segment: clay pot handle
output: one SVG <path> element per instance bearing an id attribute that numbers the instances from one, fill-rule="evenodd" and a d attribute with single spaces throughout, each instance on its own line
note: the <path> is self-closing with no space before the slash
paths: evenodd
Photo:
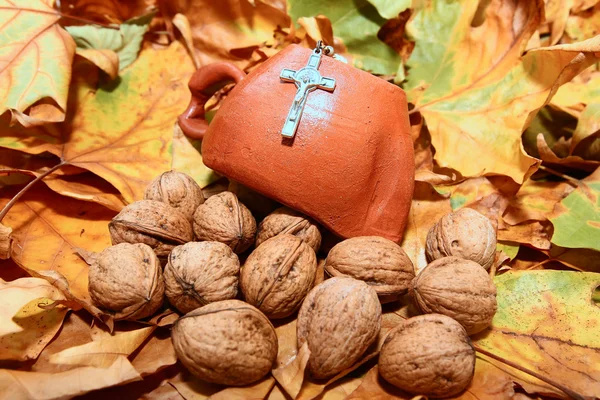
<path id="1" fill-rule="evenodd" d="M 188 85 L 192 95 L 190 103 L 185 112 L 178 117 L 179 124 L 185 135 L 194 139 L 202 139 L 208 127 L 208 123 L 205 118 L 205 104 L 223 85 L 232 81 L 236 83 L 240 82 L 246 75 L 243 71 L 233 64 L 226 62 L 220 62 L 207 65 L 197 70 L 191 78 Z"/>

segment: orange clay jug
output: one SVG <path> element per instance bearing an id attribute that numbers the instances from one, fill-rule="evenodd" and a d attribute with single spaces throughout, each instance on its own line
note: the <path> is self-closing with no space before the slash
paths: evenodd
<path id="1" fill-rule="evenodd" d="M 281 203 L 308 215 L 342 238 L 371 235 L 381 236 L 399 243 L 406 226 L 414 185 L 414 158 L 405 93 L 399 87 L 329 56 L 333 50 L 318 43 L 314 51 L 291 44 L 248 75 L 230 63 L 216 63 L 200 68 L 189 81 L 192 99 L 188 109 L 179 118 L 179 124 L 186 135 L 202 140 L 202 155 L 205 164 L 217 172 Z M 225 81 L 237 82 L 209 126 L 205 119 L 204 104 Z"/>

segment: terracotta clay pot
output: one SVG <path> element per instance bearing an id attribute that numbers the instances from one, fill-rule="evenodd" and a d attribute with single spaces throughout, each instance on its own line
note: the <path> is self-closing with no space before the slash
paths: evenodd
<path id="1" fill-rule="evenodd" d="M 312 51 L 295 45 L 290 45 L 267 61 L 246 77 L 242 71 L 228 63 L 211 64 L 198 70 L 189 82 L 192 97 L 191 104 L 178 120 L 186 136 L 203 139 L 202 154 L 205 164 L 216 171 L 294 209 L 309 215 L 335 233 L 345 238 L 357 236 L 382 236 L 396 242 L 400 241 L 405 228 L 414 187 L 414 159 L 405 94 L 399 87 L 330 57 L 323 56 L 319 69 L 321 76 L 336 79 L 334 91 L 316 90 L 309 94 L 294 139 L 282 138 L 281 131 L 297 91 L 296 84 L 280 81 L 280 73 L 284 68 L 299 70 L 305 66 Z M 228 80 L 237 82 L 208 127 L 204 118 L 204 104 L 216 90 L 218 84 Z"/>

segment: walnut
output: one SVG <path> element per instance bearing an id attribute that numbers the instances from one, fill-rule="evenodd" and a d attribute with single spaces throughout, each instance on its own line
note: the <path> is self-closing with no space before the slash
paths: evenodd
<path id="1" fill-rule="evenodd" d="M 299 311 L 297 322 L 297 334 L 298 348 L 306 342 L 311 353 L 308 363 L 308 368 L 313 377 L 319 379 L 330 377 L 350 367 L 357 362 L 370 345 L 377 339 L 381 324 L 381 306 L 376 293 L 372 287 L 361 281 L 346 277 L 335 277 L 327 280 L 317 286 L 309 292 Z"/>
<path id="2" fill-rule="evenodd" d="M 256 246 L 258 246 L 266 240 L 279 234 L 286 233 L 296 236 L 303 240 L 317 253 L 321 243 L 321 235 L 317 226 L 314 221 L 291 209 L 286 207 L 281 207 L 270 214 L 262 221 L 258 229 L 256 241 Z"/>
<path id="3" fill-rule="evenodd" d="M 113 312 L 115 319 L 141 319 L 152 315 L 162 306 L 164 294 L 164 284 L 160 262 L 151 247 L 145 244 L 136 244 L 122 243 L 107 248 L 95 256 L 94 260 L 89 269 L 89 292 L 92 299 L 98 307 Z"/>
<path id="4" fill-rule="evenodd" d="M 475 364 L 475 352 L 470 340 L 462 326 L 451 318 L 440 314 L 430 314 L 413 317 L 400 324 L 390 332 L 384 343 L 379 356 L 379 372 L 385 380 L 401 389 L 414 394 L 436 397 L 447 397 L 458 394 L 466 388 L 473 377 Z"/>
<path id="5" fill-rule="evenodd" d="M 269 320 L 257 308 L 238 300 L 225 300 L 206 305 L 187 314 L 175 322 L 172 331 L 172 341 L 178 358 L 191 373 L 203 380 L 220 384 L 238 386 L 247 385 L 257 381 L 270 372 L 278 353 L 278 342 L 275 330 Z"/>
<path id="6" fill-rule="evenodd" d="M 463 208 L 455 212 L 450 213 L 441 218 L 428 232 L 426 243 L 426 254 L 428 262 L 447 256 L 455 256 L 477 262 L 487 270 L 494 264 L 496 249 L 496 233 L 489 219 L 473 209 Z"/>
<path id="7" fill-rule="evenodd" d="M 230 192 L 222 192 L 207 199 L 204 204 L 200 205 L 195 211 L 194 216 L 193 228 L 198 240 L 215 241 L 227 244 L 237 254 L 244 252 L 253 244 L 256 231 L 256 221 L 250 212 L 243 204 L 239 202 L 236 196 Z"/>
<path id="8" fill-rule="evenodd" d="M 109 224 L 109 229 L 113 245 L 121 243 L 143 243 L 149 245 L 159 257 L 166 257 L 172 249 L 176 246 L 193 240 L 193 234 L 190 223 L 183 214 L 167 204 L 152 200 L 142 200 L 130 204 L 124 208 L 112 220 Z"/>
<path id="9" fill-rule="evenodd" d="M 455 257 L 445 257 L 434 261 L 424 268 L 412 282 L 411 293 L 417 306 L 422 312 L 443 314 L 453 318 L 463 326 L 469 335 L 477 333 L 487 328 L 491 323 L 497 309 L 496 296 L 496 288 L 491 278 L 481 266 L 476 262 Z"/>
<path id="10" fill-rule="evenodd" d="M 204 202 L 202 190 L 192 177 L 184 173 L 173 171 L 168 171 L 163 173 L 152 181 L 145 191 L 144 199 L 160 201 L 168 204 L 179 211 L 186 216 L 188 220 L 192 221 L 194 212 L 198 206 Z"/>
<path id="11" fill-rule="evenodd" d="M 364 237 L 357 237 L 345 240 L 333 247 L 327 256 L 325 266 L 325 270 L 328 275 L 333 277 L 340 276 L 347 276 L 364 281 L 374 288 L 382 302 L 387 302 L 397 300 L 399 296 L 407 292 L 411 281 L 415 276 L 413 264 L 402 248 L 397 244 L 385 238 L 374 236 L 366 236 Z"/>
<path id="12" fill-rule="evenodd" d="M 240 265 L 237 255 L 226 245 L 221 242 L 191 242 L 174 248 L 169 255 L 167 264 L 164 269 L 165 293 L 171 304 L 181 312 L 186 313 L 209 303 L 235 298 L 238 293 L 238 280 L 240 269 Z"/>
<path id="13" fill-rule="evenodd" d="M 255 306 L 270 318 L 274 319 L 287 317 L 296 311 L 314 284 L 317 267 L 315 252 L 303 241 L 298 237 L 288 234 L 281 234 L 265 241 L 250 254 L 241 271 L 240 280 L 240 286 L 247 302 Z"/>

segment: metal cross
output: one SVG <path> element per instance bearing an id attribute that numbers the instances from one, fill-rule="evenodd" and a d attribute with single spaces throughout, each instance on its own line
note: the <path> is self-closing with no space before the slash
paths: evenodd
<path id="1" fill-rule="evenodd" d="M 283 69 L 280 75 L 280 79 L 285 82 L 294 82 L 297 88 L 298 88 L 291 107 L 281 132 L 282 136 L 289 138 L 293 138 L 297 129 L 309 93 L 317 89 L 323 89 L 331 92 L 335 89 L 336 81 L 332 78 L 322 77 L 318 70 L 324 50 L 324 47 L 318 45 L 313 51 L 306 66 L 297 71 L 289 69 Z"/>

